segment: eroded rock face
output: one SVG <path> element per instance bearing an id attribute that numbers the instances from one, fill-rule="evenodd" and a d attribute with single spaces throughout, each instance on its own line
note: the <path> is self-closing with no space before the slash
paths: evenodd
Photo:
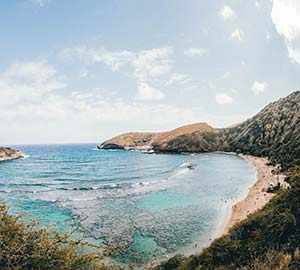
<path id="1" fill-rule="evenodd" d="M 0 162 L 5 161 L 12 160 L 24 157 L 24 155 L 21 151 L 10 148 L 2 147 L 0 147 Z"/>

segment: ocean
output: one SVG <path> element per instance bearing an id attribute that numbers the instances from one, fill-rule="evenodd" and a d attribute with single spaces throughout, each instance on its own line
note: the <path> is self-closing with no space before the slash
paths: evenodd
<path id="1" fill-rule="evenodd" d="M 179 252 L 189 254 L 208 244 L 224 224 L 228 211 L 235 202 L 243 198 L 255 180 L 256 172 L 255 168 L 241 157 L 231 155 L 215 153 L 191 154 L 148 154 L 136 151 L 122 151 L 96 150 L 96 144 L 78 144 L 74 145 L 22 145 L 14 146 L 27 154 L 26 158 L 0 164 L 0 200 L 8 205 L 12 213 L 26 213 L 25 218 L 38 220 L 41 225 L 49 225 L 62 233 L 75 229 L 74 237 L 105 245 L 125 244 L 126 255 L 114 257 L 117 261 L 147 263 L 165 258 Z"/>

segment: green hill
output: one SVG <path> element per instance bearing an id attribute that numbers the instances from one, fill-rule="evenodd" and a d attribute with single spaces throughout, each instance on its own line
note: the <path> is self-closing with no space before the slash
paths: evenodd
<path id="1" fill-rule="evenodd" d="M 279 163 L 286 169 L 291 166 L 300 165 L 300 91 L 296 91 L 288 96 L 270 104 L 256 115 L 243 123 L 235 127 L 222 130 L 224 141 L 225 143 L 224 150 L 231 151 L 235 151 L 239 150 L 245 153 L 249 153 L 256 156 L 267 156 L 275 163 Z"/>

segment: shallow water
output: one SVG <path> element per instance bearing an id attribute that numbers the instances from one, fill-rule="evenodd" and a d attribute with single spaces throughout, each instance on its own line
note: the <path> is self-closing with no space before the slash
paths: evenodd
<path id="1" fill-rule="evenodd" d="M 233 202 L 241 198 L 255 179 L 255 168 L 240 157 L 215 153 L 182 155 L 148 154 L 132 151 L 101 151 L 95 149 L 95 145 L 85 144 L 83 145 L 50 145 L 16 146 L 28 154 L 27 158 L 0 164 L 0 200 L 10 205 L 12 211 L 29 213 L 43 224 L 54 224 L 55 228 L 62 232 L 76 228 L 76 236 L 105 244 L 128 243 L 128 252 L 127 261 L 147 262 L 167 256 L 177 252 L 185 252 L 192 249 L 196 243 L 198 248 L 208 243 L 218 227 L 222 224 L 225 211 Z M 196 167 L 190 171 L 187 166 L 190 162 Z"/>

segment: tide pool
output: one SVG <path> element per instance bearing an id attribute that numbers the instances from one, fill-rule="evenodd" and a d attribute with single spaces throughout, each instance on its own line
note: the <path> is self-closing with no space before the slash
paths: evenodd
<path id="1" fill-rule="evenodd" d="M 254 181 L 256 172 L 254 167 L 240 157 L 229 155 L 212 153 L 183 155 L 149 154 L 133 151 L 113 151 L 97 150 L 93 144 L 81 145 L 40 145 L 14 146 L 26 153 L 29 157 L 11 162 L 0 163 L 0 200 L 8 204 L 14 213 L 28 212 L 31 218 L 36 219 L 45 225 L 51 225 L 61 233 L 76 228 L 75 236 L 99 243 L 113 245 L 124 242 L 127 247 L 127 255 L 116 260 L 146 263 L 169 256 L 177 252 L 185 252 L 195 247 L 199 248 L 207 243 L 224 221 L 224 214 L 230 205 L 243 197 L 248 188 Z M 196 169 L 191 170 L 186 167 L 191 162 Z"/>

